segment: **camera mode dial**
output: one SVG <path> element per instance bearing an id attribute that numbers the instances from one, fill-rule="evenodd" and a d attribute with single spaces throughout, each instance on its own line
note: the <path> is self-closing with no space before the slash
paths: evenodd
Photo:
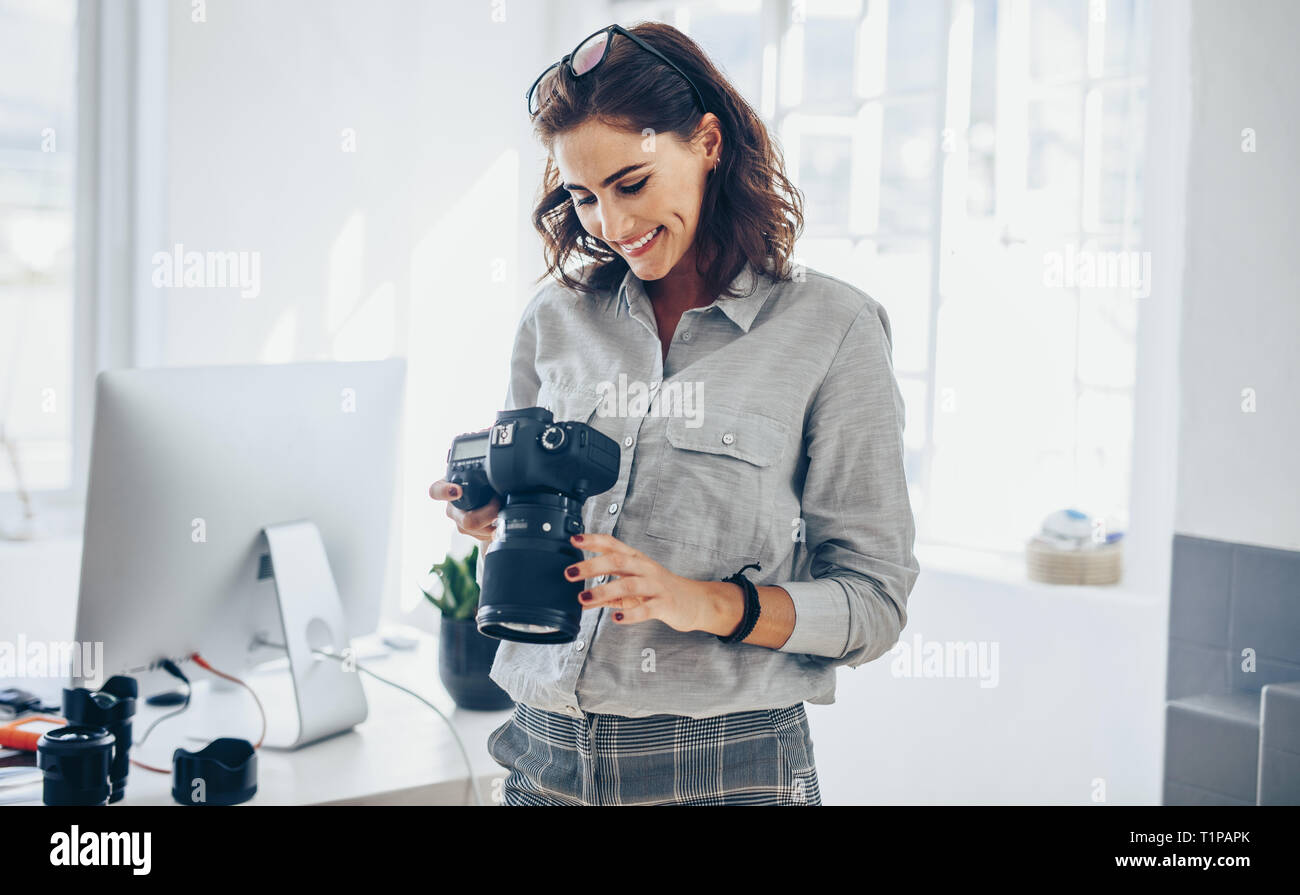
<path id="1" fill-rule="evenodd" d="M 540 445 L 545 450 L 552 452 L 560 450 L 565 445 L 566 439 L 566 434 L 562 427 L 555 425 L 548 425 L 538 436 Z"/>

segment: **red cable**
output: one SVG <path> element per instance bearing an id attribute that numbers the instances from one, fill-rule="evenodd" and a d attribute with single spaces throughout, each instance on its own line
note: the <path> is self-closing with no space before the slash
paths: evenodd
<path id="1" fill-rule="evenodd" d="M 252 746 L 255 750 L 260 748 L 265 738 L 266 726 L 266 714 L 263 706 L 255 691 L 241 679 L 220 671 L 211 666 L 200 654 L 194 653 L 191 657 L 196 664 L 213 674 L 242 686 L 251 694 L 257 705 L 261 717 L 262 727 L 258 741 Z"/>
<path id="2" fill-rule="evenodd" d="M 252 695 L 258 707 L 262 723 L 261 735 L 253 748 L 258 750 L 264 741 L 266 729 L 266 716 L 264 708 L 255 691 L 241 679 L 218 670 L 213 667 L 196 652 L 188 657 L 198 665 L 213 674 L 242 686 Z M 172 769 L 164 769 L 145 764 L 135 759 L 131 759 L 130 763 L 145 770 L 166 774 L 172 774 Z"/>

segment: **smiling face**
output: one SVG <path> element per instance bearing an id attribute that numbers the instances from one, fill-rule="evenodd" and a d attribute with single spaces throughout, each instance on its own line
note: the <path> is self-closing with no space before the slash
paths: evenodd
<path id="1" fill-rule="evenodd" d="M 683 143 L 668 134 L 646 137 L 637 132 L 621 131 L 594 119 L 556 137 L 552 149 L 562 184 L 571 194 L 579 220 L 589 234 L 601 240 L 627 261 L 634 274 L 644 281 L 658 280 L 671 272 L 693 247 L 706 180 L 718 157 L 720 138 L 715 116 L 707 114 L 692 144 Z"/>

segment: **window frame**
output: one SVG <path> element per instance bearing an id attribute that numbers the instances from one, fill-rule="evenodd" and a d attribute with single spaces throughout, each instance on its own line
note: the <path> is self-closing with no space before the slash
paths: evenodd
<path id="1" fill-rule="evenodd" d="M 93 0 L 77 0 L 76 104 L 77 136 L 72 314 L 71 439 L 72 466 L 67 487 L 30 489 L 28 495 L 38 519 L 56 536 L 81 535 L 92 444 L 95 384 L 99 371 L 158 364 L 164 331 L 163 296 L 149 282 L 147 259 L 166 239 L 166 88 L 168 7 L 164 4 L 103 4 Z M 23 510 L 16 490 L 0 491 L 0 514 L 15 519 Z"/>
<path id="2" fill-rule="evenodd" d="M 798 146 L 789 142 L 795 131 L 821 133 L 817 118 L 832 111 L 860 125 L 830 128 L 857 141 L 865 109 L 877 103 L 882 111 L 892 104 L 921 101 L 933 102 L 935 135 L 964 135 L 970 124 L 970 62 L 973 49 L 973 0 L 944 0 L 939 68 L 932 88 L 893 89 L 881 83 L 877 89 L 864 89 L 871 73 L 861 71 L 861 53 L 855 54 L 854 95 L 838 110 L 809 109 L 800 102 L 786 103 L 781 71 L 788 58 L 793 6 L 781 0 L 761 0 L 764 54 L 763 95 L 757 99 L 765 121 L 782 142 L 788 165 L 793 169 L 799 158 Z M 946 542 L 927 533 L 925 521 L 930 504 L 938 398 L 937 370 L 939 311 L 943 301 L 943 256 L 949 244 L 949 214 L 965 214 L 966 195 L 952 183 L 966 179 L 970 156 L 959 138 L 957 150 L 934 152 L 930 183 L 930 218 L 926 230 L 874 227 L 863 233 L 851 218 L 847 232 L 820 238 L 848 240 L 855 249 L 865 241 L 923 240 L 929 243 L 930 271 L 925 370 L 897 370 L 897 378 L 920 385 L 924 393 L 924 432 L 917 486 L 923 497 L 917 507 L 918 545 L 990 555 L 1011 563 L 1023 556 L 1023 550 L 993 550 Z M 1127 251 L 1145 246 L 1152 215 L 1142 213 L 1142 230 L 1134 240 L 1131 228 L 1132 206 L 1120 227 L 1089 228 L 1086 187 L 1089 131 L 1085 128 L 1089 91 L 1116 86 L 1145 88 L 1148 118 L 1151 107 L 1150 72 L 1155 60 L 1150 53 L 1143 72 L 1099 73 L 1089 69 L 1091 5 L 1084 3 L 1084 66 L 1079 77 L 1024 84 L 1024 106 L 1042 89 L 1075 89 L 1080 95 L 1080 199 L 1077 220 L 1067 238 L 1083 241 L 1118 236 L 1125 239 Z M 612 7 L 621 21 L 656 17 L 689 31 L 692 10 L 700 5 L 662 0 L 615 0 Z M 1025 0 L 997 0 L 999 23 L 1014 19 L 1024 41 L 1029 40 L 1030 3 Z M 1136 464 L 1140 419 L 1133 419 L 1128 496 L 1129 528 L 1133 527 L 1135 494 L 1132 484 L 1141 473 Z M 1028 69 L 1030 46 L 1014 46 L 999 35 L 997 58 L 1000 71 L 1011 54 L 1021 54 Z M 1024 167 L 1023 153 L 996 153 L 998 180 L 1009 176 L 1008 162 Z M 867 19 L 875 5 L 865 0 L 854 25 L 858 42 L 868 38 Z M 1110 393 L 1119 387 L 1082 383 L 1076 358 L 1076 409 L 1081 386 L 1091 393 Z M 1137 382 L 1130 388 L 1120 388 L 1136 409 L 1143 383 Z M 1150 4 L 1148 32 L 1155 35 L 1158 4 Z M 1151 157 L 1151 136 L 1148 132 L 1143 163 L 1144 184 L 1149 180 L 1145 159 Z M 1134 350 L 1140 358 L 1143 351 L 1141 323 Z M 1021 132 L 1027 124 L 1024 108 L 1016 110 Z M 998 81 L 999 114 L 1005 99 Z M 1005 213 L 999 207 L 993 218 L 1003 222 Z M 1077 288 L 1072 296 L 1076 304 L 1082 300 Z M 1147 311 L 1139 305 L 1139 317 Z"/>

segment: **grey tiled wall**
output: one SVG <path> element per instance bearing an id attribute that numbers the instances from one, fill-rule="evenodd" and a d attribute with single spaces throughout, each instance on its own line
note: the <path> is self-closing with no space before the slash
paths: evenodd
<path id="1" fill-rule="evenodd" d="M 1300 684 L 1288 684 L 1269 684 L 1262 690 L 1261 738 L 1259 780 L 1259 805 L 1300 805 Z"/>
<path id="2" fill-rule="evenodd" d="M 1233 544 L 1182 535 L 1174 536 L 1167 699 L 1173 700 L 1209 692 L 1227 692 L 1234 689 L 1259 691 L 1266 684 L 1300 681 L 1300 552 Z M 1242 650 L 1254 649 L 1257 669 L 1252 673 L 1242 670 Z"/>
<path id="3" fill-rule="evenodd" d="M 1295 776 L 1300 769 L 1300 553 L 1177 535 L 1173 546 L 1165 747 L 1165 804 L 1294 804 L 1300 788 Z M 1245 649 L 1254 650 L 1254 671 L 1243 668 Z M 1261 710 L 1267 707 L 1266 725 L 1261 746 Z M 1260 698 L 1268 686 L 1268 699 Z"/>

